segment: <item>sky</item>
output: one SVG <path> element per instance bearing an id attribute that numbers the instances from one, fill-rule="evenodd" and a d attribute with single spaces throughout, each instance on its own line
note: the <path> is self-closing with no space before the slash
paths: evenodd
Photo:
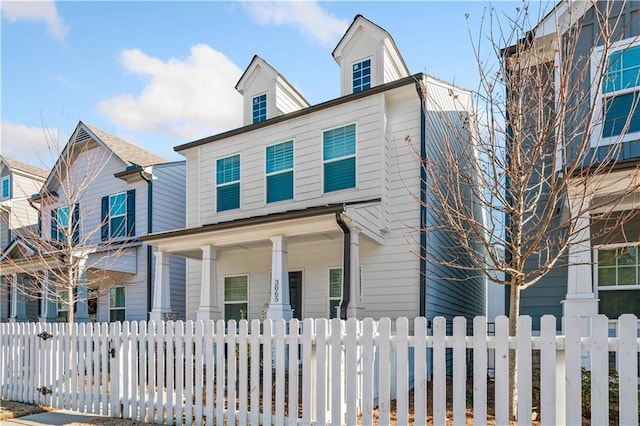
<path id="1" fill-rule="evenodd" d="M 451 1 L 276 1 L 135 1 L 0 1 L 1 154 L 37 166 L 48 167 L 54 162 L 47 146 L 65 144 L 80 120 L 142 147 L 170 161 L 183 159 L 172 147 L 241 126 L 242 112 L 241 96 L 234 87 L 255 54 L 263 58 L 299 90 L 311 105 L 339 97 L 339 66 L 330 54 L 356 15 L 360 14 L 387 30 L 393 38 L 411 73 L 423 72 L 471 90 L 478 88 L 477 67 L 471 40 L 478 41 L 483 16 L 493 7 L 501 17 L 514 15 L 523 2 Z"/>

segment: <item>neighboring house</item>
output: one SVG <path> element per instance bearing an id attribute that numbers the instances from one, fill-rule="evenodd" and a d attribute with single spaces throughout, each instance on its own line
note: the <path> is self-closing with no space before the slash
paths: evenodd
<path id="1" fill-rule="evenodd" d="M 19 235 L 26 229 L 37 230 L 38 222 L 38 212 L 29 202 L 31 195 L 39 191 L 48 175 L 48 171 L 0 155 L 0 253 L 6 249 L 15 236 Z M 5 320 L 9 317 L 10 309 L 10 300 L 8 288 L 4 279 L 0 276 L 0 320 Z M 31 302 L 28 311 L 37 315 L 37 302 Z"/>
<path id="2" fill-rule="evenodd" d="M 607 54 L 603 87 L 598 93 L 591 92 L 597 106 L 595 124 L 591 131 L 591 151 L 600 163 L 613 143 L 622 138 L 622 144 L 609 174 L 604 176 L 597 193 L 590 194 L 586 202 L 592 207 L 589 213 L 579 217 L 585 227 L 576 240 L 587 241 L 571 247 L 563 267 L 551 271 L 543 280 L 522 292 L 521 314 L 532 316 L 537 328 L 541 315 L 552 314 L 559 318 L 564 315 L 580 315 L 584 318 L 601 313 L 613 319 L 624 313 L 632 313 L 640 317 L 640 217 L 636 216 L 624 225 L 603 233 L 603 222 L 598 220 L 599 215 L 611 208 L 609 199 L 628 185 L 633 176 L 631 172 L 640 163 L 640 109 L 635 108 L 640 87 L 640 3 L 634 2 L 584 2 L 562 2 L 538 24 L 532 35 L 541 38 L 557 28 L 557 22 L 567 22 L 571 19 L 580 28 L 575 57 L 581 61 L 587 58 L 591 63 L 589 72 L 581 83 L 586 92 L 593 89 L 592 81 L 597 63 Z M 594 15 L 596 9 L 612 5 L 614 12 L 611 22 L 622 17 L 614 33 L 613 43 L 608 52 L 604 50 Z M 635 193 L 622 200 L 614 208 L 616 214 L 629 214 L 637 210 L 640 193 Z M 559 60 L 550 52 L 549 61 Z M 554 85 L 553 77 L 548 84 Z M 629 128 L 624 129 L 628 119 Z"/>
<path id="3" fill-rule="evenodd" d="M 235 87 L 244 97 L 244 127 L 178 146 L 174 149 L 187 158 L 187 228 L 153 233 L 140 239 L 156 249 L 156 282 L 152 318 L 163 318 L 165 312 L 175 310 L 168 291 L 172 269 L 165 259 L 171 255 L 187 258 L 187 319 L 219 319 L 372 317 L 467 316 L 485 315 L 486 281 L 467 277 L 457 270 L 427 264 L 424 259 L 440 257 L 448 244 L 446 231 L 427 235 L 426 228 L 434 210 L 427 214 L 428 185 L 422 174 L 420 156 L 426 156 L 448 132 L 437 115 L 443 111 L 466 118 L 472 111 L 470 93 L 422 73 L 410 74 L 391 36 L 383 29 L 358 14 L 332 53 L 340 68 L 341 97 L 311 107 L 299 92 L 265 60 L 255 55 Z"/>
<path id="4" fill-rule="evenodd" d="M 83 259 L 78 268 L 77 302 L 75 308 L 75 320 L 82 321 L 147 320 L 149 311 L 153 279 L 151 248 L 138 241 L 138 237 L 153 231 L 162 231 L 184 227 L 185 199 L 185 161 L 170 162 L 92 126 L 79 122 L 51 172 L 31 200 L 39 208 L 41 216 L 40 238 L 48 243 L 38 243 L 38 238 L 14 238 L 5 251 L 1 262 L 2 275 L 9 276 L 20 285 L 38 279 L 45 288 L 53 288 L 51 268 L 52 261 L 63 252 L 60 248 L 68 238 L 73 238 L 72 255 Z M 174 317 L 185 318 L 184 276 L 185 264 L 183 259 L 174 258 L 170 260 L 173 271 L 171 293 Z M 53 297 L 41 297 L 39 317 L 41 321 L 62 321 L 66 319 L 68 306 Z M 24 292 L 18 291 L 19 286 L 13 286 L 16 303 L 11 316 L 14 321 L 32 320 L 23 309 Z M 73 229 L 73 236 L 66 236 L 61 230 Z M 69 297 L 57 289 L 59 298 Z"/>

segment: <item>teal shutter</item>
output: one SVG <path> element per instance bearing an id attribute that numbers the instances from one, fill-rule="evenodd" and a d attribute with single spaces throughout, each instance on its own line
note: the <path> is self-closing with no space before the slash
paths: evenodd
<path id="1" fill-rule="evenodd" d="M 267 203 L 269 203 L 293 199 L 293 171 L 267 176 Z"/>
<path id="2" fill-rule="evenodd" d="M 72 215 L 72 240 L 73 244 L 79 244 L 80 234 L 80 226 L 79 203 L 75 203 Z"/>
<path id="3" fill-rule="evenodd" d="M 135 236 L 135 189 L 127 191 L 126 198 L 127 196 L 126 205 L 127 203 L 126 210 L 126 222 L 127 236 Z"/>
<path id="4" fill-rule="evenodd" d="M 633 108 L 638 99 L 638 92 L 633 92 L 627 94 L 615 96 L 610 98 L 605 101 L 605 116 L 602 134 L 602 137 L 612 137 L 621 135 L 628 120 L 629 120 L 629 126 L 627 133 L 637 132 L 640 131 L 640 108 Z"/>
<path id="5" fill-rule="evenodd" d="M 101 240 L 106 242 L 109 238 L 109 214 L 108 216 L 109 208 L 109 196 L 104 196 L 101 200 Z"/>
<path id="6" fill-rule="evenodd" d="M 58 240 L 58 236 L 57 215 L 57 209 L 52 209 L 51 212 L 51 239 L 52 241 L 56 241 Z"/>

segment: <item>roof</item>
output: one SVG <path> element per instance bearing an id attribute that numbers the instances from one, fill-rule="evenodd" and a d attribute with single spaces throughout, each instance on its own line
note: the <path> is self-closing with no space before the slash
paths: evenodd
<path id="1" fill-rule="evenodd" d="M 426 74 L 422 73 L 418 73 L 391 82 L 376 86 L 360 92 L 350 94 L 286 114 L 274 117 L 258 123 L 251 124 L 222 133 L 184 144 L 174 147 L 174 151 L 178 152 L 229 137 L 245 133 L 289 120 L 325 109 L 350 102 L 355 100 L 374 95 L 411 84 L 415 84 L 425 78 Z"/>
<path id="2" fill-rule="evenodd" d="M 7 157 L 5 156 L 1 156 L 2 160 L 13 170 L 17 170 L 45 179 L 49 175 L 49 171 L 44 169 L 27 164 Z"/>
<path id="3" fill-rule="evenodd" d="M 128 166 L 134 165 L 145 166 L 168 162 L 165 159 L 147 151 L 140 147 L 123 140 L 98 128 L 81 121 L 79 124 L 83 126 L 96 136 L 103 144 L 113 152 L 113 154 L 123 161 Z"/>

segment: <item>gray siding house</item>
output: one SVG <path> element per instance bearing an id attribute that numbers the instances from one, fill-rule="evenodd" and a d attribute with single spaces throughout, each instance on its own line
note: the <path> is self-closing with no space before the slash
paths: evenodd
<path id="1" fill-rule="evenodd" d="M 48 171 L 15 160 L 4 156 L 0 156 L 0 253 L 6 249 L 16 236 L 29 232 L 37 231 L 38 221 L 38 212 L 29 202 L 31 195 L 39 191 L 48 175 Z M 0 321 L 7 320 L 10 314 L 11 307 L 10 290 L 4 277 L 0 277 Z M 28 313 L 33 317 L 37 317 L 38 307 L 38 301 L 32 301 L 27 308 Z"/>
<path id="2" fill-rule="evenodd" d="M 590 61 L 590 68 L 578 83 L 589 94 L 596 108 L 592 129 L 587 129 L 591 134 L 591 146 L 588 158 L 596 158 L 589 166 L 606 161 L 610 164 L 596 191 L 589 194 L 586 200 L 591 209 L 579 218 L 582 224 L 580 233 L 575 237 L 582 243 L 572 246 L 559 268 L 553 270 L 540 282 L 522 292 L 521 314 L 532 316 L 537 327 L 541 315 L 552 314 L 559 318 L 564 315 L 577 315 L 585 317 L 603 313 L 613 320 L 625 312 L 640 316 L 640 217 L 634 214 L 639 208 L 637 192 L 617 201 L 614 207 L 606 200 L 615 198 L 635 178 L 640 162 L 640 109 L 636 108 L 640 84 L 640 2 L 586 2 L 568 1 L 559 3 L 534 30 L 532 36 L 542 39 L 549 31 L 555 31 L 556 23 L 565 20 L 578 27 L 580 36 L 577 40 L 575 58 Z M 613 41 L 605 49 L 595 14 L 607 6 L 612 8 Z M 605 229 L 601 214 L 612 211 L 616 214 L 633 217 L 623 225 Z M 599 71 L 595 65 L 605 60 L 603 83 L 599 90 L 594 88 L 593 80 Z M 548 82 L 553 87 L 559 87 L 552 75 Z M 611 158 L 613 143 L 620 148 Z M 558 56 L 550 54 L 549 61 L 559 61 Z M 568 134 L 580 133 L 571 128 Z"/>
<path id="3" fill-rule="evenodd" d="M 78 301 L 75 305 L 75 321 L 147 320 L 151 305 L 154 276 L 151 248 L 137 238 L 150 232 L 181 228 L 185 226 L 185 161 L 169 162 L 136 146 L 80 121 L 46 180 L 36 190 L 31 202 L 38 206 L 40 217 L 39 238 L 50 243 L 45 245 L 28 238 L 15 237 L 2 254 L 2 275 L 10 278 L 15 303 L 10 316 L 12 320 L 65 321 L 69 306 L 61 301 L 68 297 L 52 277 L 51 260 L 57 256 L 56 248 L 72 237 L 75 244 L 72 255 L 84 259 L 79 268 L 76 290 Z M 169 258 L 173 273 L 171 279 L 172 317 L 185 319 L 185 261 L 180 258 Z M 38 300 L 39 312 L 28 314 L 24 307 L 30 296 L 24 289 L 34 282 L 48 290 L 33 295 Z M 64 234 L 64 229 L 73 229 L 73 235 Z"/>
<path id="4" fill-rule="evenodd" d="M 332 53 L 340 69 L 341 97 L 310 106 L 298 90 L 261 57 L 255 55 L 235 87 L 244 97 L 244 127 L 177 146 L 175 150 L 186 158 L 187 188 L 186 228 L 164 232 L 155 231 L 140 240 L 154 247 L 156 264 L 152 319 L 175 310 L 169 290 L 173 268 L 166 260 L 171 255 L 187 259 L 187 319 L 330 318 L 468 316 L 485 315 L 485 280 L 460 276 L 460 271 L 435 266 L 430 269 L 425 259 L 436 258 L 447 242 L 426 239 L 428 190 L 420 160 L 438 141 L 425 127 L 438 125 L 434 112 L 451 111 L 466 117 L 472 113 L 471 93 L 422 73 L 410 74 L 392 37 L 382 28 L 358 14 Z M 433 238 L 447 238 L 444 233 Z"/>

